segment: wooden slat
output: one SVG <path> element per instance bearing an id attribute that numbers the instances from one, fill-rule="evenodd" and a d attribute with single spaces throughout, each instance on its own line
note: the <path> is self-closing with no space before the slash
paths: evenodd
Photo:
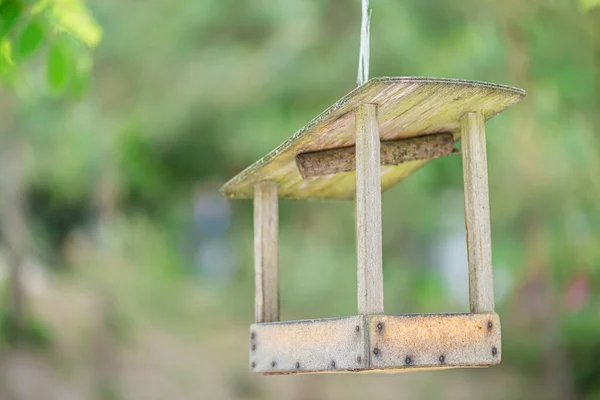
<path id="1" fill-rule="evenodd" d="M 267 181 L 255 185 L 254 204 L 254 239 L 255 273 L 255 322 L 271 322 L 279 320 L 278 260 L 278 204 L 277 187 L 275 183 Z"/>
<path id="2" fill-rule="evenodd" d="M 480 113 L 467 113 L 461 118 L 463 171 L 465 204 L 465 221 L 467 233 L 467 248 L 468 252 L 470 308 L 472 313 L 489 312 L 494 312 L 494 297 L 490 219 L 486 146 L 484 116 Z"/>
<path id="3" fill-rule="evenodd" d="M 366 324 L 363 316 L 353 316 L 327 319 L 307 320 L 274 323 L 252 324 L 250 330 L 250 369 L 255 372 L 270 373 L 295 373 L 329 371 L 329 372 L 355 370 L 368 368 L 368 345 Z"/>
<path id="4" fill-rule="evenodd" d="M 441 133 L 412 138 L 381 142 L 380 146 L 381 150 L 380 160 L 382 165 L 396 165 L 415 160 L 430 160 L 452 154 L 454 150 L 454 141 L 452 133 Z M 297 154 L 296 161 L 298 168 L 303 178 L 332 174 L 342 172 L 354 171 L 356 167 L 355 159 L 356 149 L 354 145 L 340 148 Z"/>
<path id="5" fill-rule="evenodd" d="M 486 314 L 425 314 L 369 317 L 369 331 L 371 358 L 370 369 L 396 369 L 483 366 L 501 363 L 501 337 L 499 317 L 493 313 Z"/>
<path id="6" fill-rule="evenodd" d="M 349 172 L 303 179 L 296 165 L 296 154 L 355 145 L 354 110 L 361 104 L 373 103 L 378 105 L 379 115 L 380 140 L 384 141 L 408 138 L 443 132 L 452 132 L 459 136 L 459 117 L 469 111 L 481 112 L 487 120 L 524 97 L 524 90 L 507 86 L 478 82 L 449 79 L 414 77 L 385 77 L 372 79 L 354 90 L 334 104 L 274 150 L 226 183 L 221 190 L 226 196 L 234 198 L 252 198 L 254 184 L 264 180 L 277 181 L 279 198 L 326 198 L 353 199 L 355 191 L 355 172 Z M 381 189 L 386 190 L 409 175 L 428 161 L 426 160 L 406 162 L 397 166 L 386 166 L 381 169 Z"/>
<path id="7" fill-rule="evenodd" d="M 380 146 L 376 104 L 365 104 L 358 107 L 356 111 L 356 223 L 357 245 L 357 284 L 358 310 L 359 314 L 376 314 L 383 313 L 382 241 L 381 202 L 380 161 Z"/>

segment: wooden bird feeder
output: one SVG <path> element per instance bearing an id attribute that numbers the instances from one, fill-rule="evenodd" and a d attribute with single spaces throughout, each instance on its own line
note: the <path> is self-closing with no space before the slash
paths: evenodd
<path id="1" fill-rule="evenodd" d="M 484 122 L 526 96 L 523 90 L 508 86 L 462 80 L 415 77 L 385 77 L 372 79 L 343 97 L 278 147 L 225 184 L 221 190 L 229 198 L 254 198 L 255 304 L 255 323 L 250 326 L 250 367 L 252 371 L 271 374 L 481 367 L 497 364 L 501 361 L 500 320 L 494 309 L 493 283 L 485 128 Z M 468 256 L 470 313 L 444 314 L 385 315 L 383 297 L 381 193 L 433 159 L 455 153 L 454 142 L 462 140 L 462 152 Z M 356 207 L 358 315 L 338 318 L 280 322 L 278 287 L 278 199 L 355 199 Z"/>

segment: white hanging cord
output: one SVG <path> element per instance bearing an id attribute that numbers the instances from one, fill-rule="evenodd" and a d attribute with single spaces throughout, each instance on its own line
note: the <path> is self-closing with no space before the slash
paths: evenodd
<path id="1" fill-rule="evenodd" d="M 359 60 L 357 82 L 358 86 L 360 86 L 368 80 L 369 76 L 370 40 L 370 27 L 371 11 L 369 8 L 369 0 L 362 0 L 362 8 L 361 31 L 360 43 Z"/>

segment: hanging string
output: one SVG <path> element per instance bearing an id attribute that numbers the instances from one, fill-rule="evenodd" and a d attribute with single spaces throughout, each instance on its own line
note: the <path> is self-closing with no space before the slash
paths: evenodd
<path id="1" fill-rule="evenodd" d="M 370 27 L 371 11 L 369 8 L 369 0 L 362 0 L 362 9 L 361 30 L 358 71 L 357 82 L 358 86 L 360 86 L 368 80 L 369 76 L 370 40 Z"/>

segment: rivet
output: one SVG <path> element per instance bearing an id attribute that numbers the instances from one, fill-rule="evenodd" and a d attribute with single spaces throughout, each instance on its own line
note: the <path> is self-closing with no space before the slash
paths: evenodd
<path id="1" fill-rule="evenodd" d="M 380 333 L 383 329 L 383 323 L 379 322 L 377 325 L 377 329 Z"/>
<path id="2" fill-rule="evenodd" d="M 492 346 L 491 352 L 493 356 L 496 356 L 497 354 L 497 348 L 494 346 Z"/>
<path id="3" fill-rule="evenodd" d="M 336 364 L 334 360 L 333 361 L 332 359 L 331 364 L 332 369 L 335 369 L 336 368 Z"/>
<path id="4" fill-rule="evenodd" d="M 377 355 L 379 354 L 380 350 L 378 348 L 374 348 L 373 351 L 374 354 Z"/>
<path id="5" fill-rule="evenodd" d="M 255 369 L 254 368 L 256 367 L 256 363 L 254 362 L 251 363 L 251 368 Z"/>
<path id="6" fill-rule="evenodd" d="M 251 350 L 254 351 L 256 350 L 256 346 L 254 343 L 251 347 Z"/>
<path id="7" fill-rule="evenodd" d="M 412 360 L 410 356 L 407 356 L 405 359 L 405 363 L 406 365 L 410 365 L 412 362 Z"/>
<path id="8" fill-rule="evenodd" d="M 487 329 L 492 329 L 493 325 L 494 324 L 490 321 L 488 321 L 487 327 L 489 328 Z"/>
<path id="9" fill-rule="evenodd" d="M 358 325 L 356 325 L 355 330 L 357 332 L 361 331 L 360 330 L 360 326 Z"/>
<path id="10" fill-rule="evenodd" d="M 300 363 L 298 362 L 297 361 L 295 365 L 296 369 L 299 369 L 300 367 Z"/>
<path id="11" fill-rule="evenodd" d="M 253 341 L 255 338 L 255 332 L 252 332 L 250 337 Z"/>
<path id="12" fill-rule="evenodd" d="M 363 357 L 359 356 L 357 357 L 357 361 L 359 364 L 362 363 L 362 358 Z"/>
<path id="13" fill-rule="evenodd" d="M 444 363 L 445 361 L 445 357 L 444 355 L 440 355 L 439 358 L 440 363 Z"/>
<path id="14" fill-rule="evenodd" d="M 272 361 L 271 366 L 274 367 L 276 366 L 276 362 L 274 361 Z"/>

